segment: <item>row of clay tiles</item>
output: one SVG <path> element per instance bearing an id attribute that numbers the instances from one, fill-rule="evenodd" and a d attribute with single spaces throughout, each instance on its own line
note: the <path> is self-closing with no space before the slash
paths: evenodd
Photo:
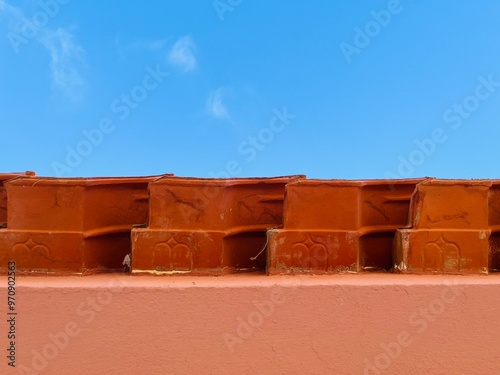
<path id="1" fill-rule="evenodd" d="M 441 180 L 428 178 L 393 180 L 309 180 L 302 176 L 266 178 L 205 179 L 176 177 L 172 175 L 125 178 L 37 178 L 33 172 L 0 175 L 0 271 L 6 272 L 9 261 L 15 261 L 19 273 L 87 273 L 107 271 L 129 271 L 137 273 L 209 275 L 260 270 L 268 274 L 357 272 L 370 270 L 412 273 L 486 273 L 500 270 L 500 182 L 495 180 Z"/>

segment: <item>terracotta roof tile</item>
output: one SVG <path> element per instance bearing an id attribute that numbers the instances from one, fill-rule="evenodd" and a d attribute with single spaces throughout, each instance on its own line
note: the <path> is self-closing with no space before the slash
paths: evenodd
<path id="1" fill-rule="evenodd" d="M 261 249 L 265 246 L 267 229 L 281 225 L 282 221 L 284 192 L 286 184 L 304 178 L 304 175 L 272 178 L 199 179 L 194 178 L 166 177 L 150 183 L 150 220 L 147 228 L 135 228 L 132 233 L 132 262 L 133 272 L 140 272 L 218 274 L 239 270 L 265 269 L 265 254 L 256 257 Z"/>
<path id="2" fill-rule="evenodd" d="M 488 273 L 489 240 L 490 234 L 489 222 L 490 202 L 490 189 L 493 181 L 487 180 L 430 180 L 417 185 L 411 204 L 410 222 L 406 228 L 398 229 L 395 244 L 395 268 L 403 272 L 436 273 Z"/>
<path id="3" fill-rule="evenodd" d="M 396 229 L 406 224 L 411 196 L 416 185 L 424 179 L 410 179 L 406 180 L 392 180 L 390 184 L 385 180 L 354 181 L 338 180 L 303 180 L 288 185 L 284 213 L 284 228 L 269 231 L 268 274 L 290 273 L 324 273 L 344 271 L 356 272 L 370 269 L 389 270 L 392 266 L 392 244 Z"/>
<path id="4" fill-rule="evenodd" d="M 81 273 L 94 269 L 113 270 L 121 269 L 123 259 L 130 251 L 130 232 L 133 224 L 147 223 L 148 217 L 148 183 L 160 176 L 151 177 L 121 178 L 60 179 L 37 177 L 18 177 L 3 183 L 7 193 L 7 228 L 0 230 L 0 258 L 2 267 L 6 266 L 8 260 L 16 259 L 18 272 L 58 272 Z"/>

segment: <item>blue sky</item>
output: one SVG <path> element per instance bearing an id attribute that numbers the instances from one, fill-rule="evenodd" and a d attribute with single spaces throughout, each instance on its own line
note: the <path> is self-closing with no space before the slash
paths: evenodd
<path id="1" fill-rule="evenodd" d="M 498 178 L 496 162 L 500 157 L 500 52 L 498 45 L 500 30 L 500 2 L 492 0 L 472 1 L 332 1 L 196 0 L 143 2 L 60 0 L 0 0 L 0 121 L 2 133 L 0 168 L 2 172 L 33 170 L 43 176 L 117 176 L 171 173 L 183 176 L 263 176 L 304 174 L 312 178 L 403 178 L 425 176 L 448 178 Z"/>

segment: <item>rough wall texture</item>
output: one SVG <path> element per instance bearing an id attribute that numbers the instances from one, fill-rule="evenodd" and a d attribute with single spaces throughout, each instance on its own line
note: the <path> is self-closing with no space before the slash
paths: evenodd
<path id="1" fill-rule="evenodd" d="M 237 275 L 216 278 L 206 277 L 171 278 L 147 276 L 103 275 L 84 277 L 34 277 L 18 279 L 18 351 L 17 372 L 2 364 L 2 373 L 25 373 L 31 368 L 42 374 L 347 374 L 499 374 L 500 301 L 494 297 L 500 294 L 500 278 L 492 276 L 438 276 L 366 274 L 362 275 L 298 276 L 273 276 Z M 0 278 L 0 294 L 5 295 L 6 280 Z M 0 332 L 7 332 L 7 322 L 1 319 Z"/>

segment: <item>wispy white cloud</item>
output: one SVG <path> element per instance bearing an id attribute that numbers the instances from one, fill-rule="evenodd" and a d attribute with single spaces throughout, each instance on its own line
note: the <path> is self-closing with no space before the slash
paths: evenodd
<path id="1" fill-rule="evenodd" d="M 61 91 L 66 96 L 71 99 L 76 100 L 81 98 L 82 92 L 86 85 L 86 82 L 80 72 L 79 68 L 83 63 L 83 56 L 84 52 L 83 48 L 74 42 L 74 36 L 66 29 L 60 28 L 54 31 L 45 30 L 39 39 L 42 44 L 50 54 L 50 66 L 52 87 L 57 90 Z"/>
<path id="2" fill-rule="evenodd" d="M 26 20 L 21 10 L 15 7 L 10 5 L 3 0 L 0 0 L 0 16 L 5 16 L 9 21 L 9 27 L 15 31 L 20 31 L 21 27 L 21 23 Z"/>
<path id="3" fill-rule="evenodd" d="M 8 13 L 16 13 L 16 8 L 13 7 L 6 3 L 5 2 L 4 0 L 0 0 L 0 11 Z"/>
<path id="4" fill-rule="evenodd" d="M 207 109 L 210 114 L 214 117 L 220 119 L 229 119 L 229 113 L 226 107 L 223 102 L 223 98 L 224 88 L 220 88 L 209 93 L 207 101 Z"/>
<path id="5" fill-rule="evenodd" d="M 20 11 L 16 8 L 10 5 L 3 0 L 0 0 L 0 11 L 5 12 L 11 13 L 13 14 L 20 15 Z"/>
<path id="6" fill-rule="evenodd" d="M 170 64 L 184 71 L 190 71 L 196 69 L 197 65 L 197 61 L 195 55 L 194 55 L 196 48 L 195 44 L 190 36 L 185 36 L 177 40 L 177 41 L 171 49 L 168 55 L 168 60 Z"/>
<path id="7" fill-rule="evenodd" d="M 83 57 L 84 53 L 83 48 L 78 45 L 74 40 L 74 36 L 68 29 L 60 28 L 53 30 L 48 27 L 38 28 L 33 24 L 29 27 L 33 28 L 28 36 L 25 32 L 26 25 L 30 23 L 23 13 L 22 9 L 9 4 L 4 0 L 0 0 L 0 15 L 5 15 L 9 21 L 10 37 L 17 42 L 12 46 L 17 53 L 21 47 L 32 39 L 41 44 L 50 55 L 50 61 L 49 66 L 52 89 L 62 94 L 72 101 L 83 98 L 83 89 L 86 85 L 86 81 L 82 76 L 80 71 L 84 63 Z"/>

